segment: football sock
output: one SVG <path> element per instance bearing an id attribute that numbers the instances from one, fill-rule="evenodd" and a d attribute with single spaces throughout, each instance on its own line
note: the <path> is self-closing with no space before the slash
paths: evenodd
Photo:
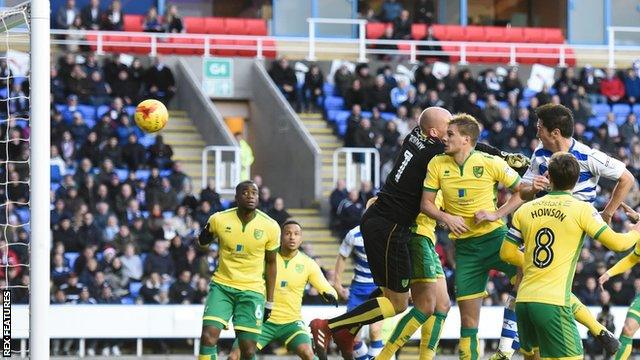
<path id="1" fill-rule="evenodd" d="M 575 319 L 580 323 L 587 327 L 590 333 L 595 336 L 598 336 L 602 330 L 607 330 L 603 325 L 599 323 L 585 305 L 581 303 L 575 295 L 571 294 L 570 299 L 570 303 Z"/>
<path id="2" fill-rule="evenodd" d="M 616 360 L 626 360 L 629 358 L 632 351 L 632 345 L 633 341 L 632 338 L 622 335 L 621 335 L 619 339 L 621 343 L 620 349 L 616 352 L 615 359 Z"/>
<path id="3" fill-rule="evenodd" d="M 362 341 L 360 341 L 354 344 L 353 353 L 353 357 L 357 360 L 368 360 L 369 358 L 367 345 Z"/>
<path id="4" fill-rule="evenodd" d="M 371 341 L 369 348 L 368 355 L 374 358 L 379 355 L 382 350 L 384 346 L 382 340 L 374 340 L 376 341 Z"/>
<path id="5" fill-rule="evenodd" d="M 374 299 L 368 300 L 347 313 L 329 320 L 329 327 L 334 333 L 336 330 L 347 329 L 351 329 L 379 321 L 386 318 L 396 315 L 395 310 L 390 300 L 384 297 L 379 297 Z"/>
<path id="6" fill-rule="evenodd" d="M 198 360 L 217 360 L 217 345 L 213 346 L 209 346 L 201 345 L 200 348 L 199 353 Z"/>
<path id="7" fill-rule="evenodd" d="M 462 360 L 475 360 L 479 359 L 479 344 L 477 334 L 478 336 L 478 328 L 462 328 L 460 333 L 459 350 L 460 356 L 458 357 Z"/>
<path id="8" fill-rule="evenodd" d="M 389 360 L 410 338 L 417 329 L 422 326 L 429 317 L 416 308 L 414 307 L 405 315 L 399 321 L 384 347 L 380 354 L 376 359 L 385 360 Z"/>
<path id="9" fill-rule="evenodd" d="M 504 309 L 503 318 L 503 324 L 498 349 L 503 353 L 507 355 L 520 348 L 519 347 L 516 318 L 515 307 L 515 298 L 511 294 Z"/>
<path id="10" fill-rule="evenodd" d="M 446 313 L 436 312 L 435 311 L 434 316 L 429 317 L 427 321 L 422 325 L 421 332 L 419 359 L 422 360 L 432 360 L 435 356 L 437 347 L 447 315 Z"/>

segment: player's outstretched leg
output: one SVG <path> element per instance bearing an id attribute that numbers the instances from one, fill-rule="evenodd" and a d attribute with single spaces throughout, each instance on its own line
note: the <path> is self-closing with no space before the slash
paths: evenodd
<path id="1" fill-rule="evenodd" d="M 510 360 L 515 351 L 519 349 L 516 317 L 515 308 L 515 297 L 509 295 L 506 306 L 505 305 L 503 316 L 503 325 L 501 333 L 501 336 L 497 352 L 491 356 L 489 360 Z"/>
<path id="2" fill-rule="evenodd" d="M 421 334 L 419 358 L 421 360 L 434 360 L 438 344 L 450 306 L 450 299 L 448 294 L 446 281 L 444 277 L 437 278 L 436 287 L 436 303 L 434 315 L 429 318 L 423 325 L 421 329 Z"/>
<path id="3" fill-rule="evenodd" d="M 571 294 L 570 303 L 575 319 L 584 326 L 588 328 L 589 332 L 599 341 L 608 354 L 613 354 L 617 352 L 620 347 L 620 341 L 609 331 L 601 324 L 596 319 L 584 304 L 582 304 L 578 298 L 573 294 Z"/>
<path id="4" fill-rule="evenodd" d="M 621 346 L 615 356 L 615 360 L 628 360 L 632 351 L 633 337 L 634 335 L 640 327 L 640 295 L 633 302 L 628 310 L 623 329 L 620 338 Z"/>

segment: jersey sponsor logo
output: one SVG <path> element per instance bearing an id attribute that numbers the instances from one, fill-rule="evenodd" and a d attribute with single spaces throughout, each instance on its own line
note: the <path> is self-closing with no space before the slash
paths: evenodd
<path id="1" fill-rule="evenodd" d="M 296 264 L 295 269 L 296 272 L 298 273 L 302 273 L 304 269 L 304 265 L 302 264 Z"/>
<path id="2" fill-rule="evenodd" d="M 262 237 L 264 233 L 264 231 L 259 229 L 254 229 L 254 237 L 255 239 L 260 240 Z"/>
<path id="3" fill-rule="evenodd" d="M 285 280 L 284 280 L 280 282 L 280 287 L 284 288 L 285 287 L 287 286 L 288 282 Z"/>
<path id="4" fill-rule="evenodd" d="M 473 173 L 476 178 L 481 178 L 484 172 L 484 167 L 482 166 L 473 166 Z"/>
<path id="5" fill-rule="evenodd" d="M 458 197 L 460 197 L 461 198 L 466 196 L 466 189 L 458 189 Z"/>
<path id="6" fill-rule="evenodd" d="M 236 247 L 236 252 L 240 252 L 243 251 L 243 245 L 241 244 L 237 244 Z"/>

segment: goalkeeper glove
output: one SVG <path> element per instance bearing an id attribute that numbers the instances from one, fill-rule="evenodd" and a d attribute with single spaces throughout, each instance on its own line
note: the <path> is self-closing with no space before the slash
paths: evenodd
<path id="1" fill-rule="evenodd" d="M 272 302 L 267 301 L 264 306 L 263 319 L 263 324 L 266 323 L 270 316 L 274 305 L 274 303 Z"/>
<path id="2" fill-rule="evenodd" d="M 523 154 L 519 153 L 507 153 L 502 150 L 501 154 L 504 159 L 510 167 L 517 171 L 520 175 L 524 174 L 530 165 L 531 163 L 530 159 Z"/>
<path id="3" fill-rule="evenodd" d="M 210 243 L 211 243 L 213 239 L 212 240 L 211 234 L 209 230 L 209 222 L 207 222 L 201 231 L 198 237 L 198 242 L 200 246 L 206 246 Z"/>
<path id="4" fill-rule="evenodd" d="M 338 301 L 336 297 L 332 294 L 328 293 L 324 293 L 320 295 L 323 301 L 330 304 L 335 305 L 335 307 L 338 307 Z"/>

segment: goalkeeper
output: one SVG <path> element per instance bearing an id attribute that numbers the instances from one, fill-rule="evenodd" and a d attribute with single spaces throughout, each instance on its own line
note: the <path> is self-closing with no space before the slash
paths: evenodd
<path id="1" fill-rule="evenodd" d="M 275 341 L 282 343 L 289 350 L 305 360 L 310 360 L 316 358 L 313 352 L 310 337 L 301 316 L 301 306 L 305 288 L 308 283 L 317 289 L 324 301 L 338 306 L 336 291 L 323 275 L 317 263 L 299 250 L 302 240 L 302 229 L 299 223 L 289 219 L 283 224 L 282 231 L 281 247 L 277 255 L 277 277 L 274 298 L 274 306 L 270 318 L 262 325 L 262 331 L 257 343 L 257 349 L 261 350 L 268 344 Z M 236 340 L 228 360 L 240 360 L 240 350 Z"/>

